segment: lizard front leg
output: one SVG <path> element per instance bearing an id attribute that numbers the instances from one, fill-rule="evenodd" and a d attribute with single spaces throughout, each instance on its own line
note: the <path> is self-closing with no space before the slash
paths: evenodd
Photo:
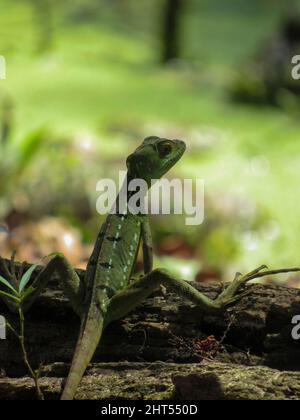
<path id="1" fill-rule="evenodd" d="M 23 311 L 26 312 L 32 305 L 46 287 L 52 276 L 55 272 L 58 273 L 58 277 L 66 295 L 70 301 L 73 310 L 80 316 L 82 312 L 82 307 L 85 290 L 84 286 L 76 272 L 66 259 L 64 256 L 55 256 L 37 276 L 32 285 L 34 292 L 23 302 Z M 4 301 L 11 311 L 16 312 L 17 308 L 13 301 L 6 300 Z"/>
<path id="2" fill-rule="evenodd" d="M 76 313 L 81 317 L 85 291 L 84 283 L 80 279 L 74 268 L 70 264 L 65 257 L 59 255 L 54 257 L 37 277 L 33 284 L 35 291 L 29 298 L 28 302 L 25 306 L 25 309 L 28 310 L 47 285 L 54 273 L 57 272 L 59 280 L 63 288 L 65 294 L 69 300 L 74 311 Z"/>
<path id="3" fill-rule="evenodd" d="M 145 216 L 144 215 L 143 220 L 141 227 L 141 233 L 143 245 L 143 257 L 144 273 L 147 274 L 151 272 L 153 268 L 153 246 L 152 237 L 149 219 L 149 216 Z"/>

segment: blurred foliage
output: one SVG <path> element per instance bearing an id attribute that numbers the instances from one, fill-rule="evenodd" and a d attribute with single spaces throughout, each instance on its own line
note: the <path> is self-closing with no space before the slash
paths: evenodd
<path id="1" fill-rule="evenodd" d="M 13 127 L 1 151 L 1 202 L 6 204 L 3 219 L 13 230 L 39 223 L 49 225 L 43 218 L 52 215 L 67 233 L 75 228 L 80 238 L 91 244 L 102 218 L 95 213 L 96 183 L 101 176 L 117 178 L 119 169 L 125 170 L 125 158 L 146 135 L 154 134 L 185 139 L 189 149 L 170 175 L 206 179 L 206 222 L 198 227 L 185 227 L 184 219 L 175 216 L 153 217 L 153 228 L 157 253 L 169 256 L 171 269 L 175 258 L 184 258 L 183 273 L 194 272 L 202 268 L 205 278 L 213 278 L 267 263 L 271 266 L 298 264 L 300 220 L 297 213 L 300 155 L 298 115 L 289 96 L 283 95 L 282 100 L 289 105 L 280 109 L 244 106 L 229 101 L 228 90 L 242 69 L 240 63 L 253 56 L 268 34 L 276 31 L 286 6 L 279 0 L 234 0 L 227 2 L 220 0 L 189 0 L 182 17 L 181 49 L 182 57 L 166 66 L 160 66 L 164 0 L 68 0 L 62 3 L 55 0 L 3 0 L 0 18 L 0 53 L 7 58 L 7 79 L 0 82 L 1 97 L 9 97 L 14 109 Z M 47 250 L 58 245 L 43 232 L 37 242 L 50 241 Z M 52 12 L 39 15 L 44 3 Z M 241 83 L 254 83 L 257 90 L 264 89 L 260 85 L 242 78 Z"/>
<path id="2" fill-rule="evenodd" d="M 271 37 L 267 39 L 260 48 L 254 59 L 250 60 L 245 64 L 231 87 L 231 94 L 233 99 L 242 102 L 257 104 L 268 104 L 274 106 L 289 106 L 293 105 L 298 112 L 300 105 L 300 86 L 298 82 L 291 77 L 291 65 L 292 57 L 298 54 L 300 45 L 300 14 L 294 13 L 291 9 L 289 12 L 290 16 L 284 18 L 278 28 Z"/>
<path id="3" fill-rule="evenodd" d="M 16 186 L 21 182 L 22 176 L 26 173 L 26 169 L 33 163 L 41 148 L 45 146 L 46 138 L 45 130 L 41 129 L 34 130 L 23 138 L 17 146 L 14 142 L 11 135 L 11 128 L 8 116 L 11 112 L 11 104 L 7 105 L 4 100 L 4 108 L 9 107 L 9 109 L 4 109 L 2 117 L 2 126 L 0 142 L 0 154 L 1 158 L 0 163 L 0 177 L 1 181 L 0 186 L 0 217 L 4 217 L 8 210 L 8 207 L 12 205 L 12 201 L 10 200 L 16 190 Z"/>

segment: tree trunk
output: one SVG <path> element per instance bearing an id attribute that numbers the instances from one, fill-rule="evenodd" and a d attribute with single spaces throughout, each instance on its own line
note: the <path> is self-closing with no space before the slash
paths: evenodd
<path id="1" fill-rule="evenodd" d="M 183 0 L 166 0 L 165 13 L 164 11 L 163 34 L 163 52 L 162 59 L 163 63 L 169 62 L 171 60 L 178 59 L 180 56 L 180 30 L 181 16 L 183 8 Z"/>

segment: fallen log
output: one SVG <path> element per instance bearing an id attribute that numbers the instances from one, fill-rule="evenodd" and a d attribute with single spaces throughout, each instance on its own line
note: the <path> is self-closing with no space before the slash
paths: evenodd
<path id="1" fill-rule="evenodd" d="M 190 371 L 188 366 L 201 366 L 200 361 L 214 359 L 209 362 L 214 370 L 216 361 L 224 363 L 234 369 L 245 369 L 245 372 L 257 372 L 257 377 L 264 371 L 262 365 L 274 368 L 279 376 L 281 371 L 300 371 L 300 343 L 292 338 L 292 318 L 300 313 L 300 290 L 268 284 L 266 285 L 257 284 L 247 286 L 251 292 L 224 314 L 207 315 L 184 299 L 170 292 L 165 296 L 158 293 L 154 294 L 125 318 L 110 325 L 105 332 L 101 343 L 92 361 L 103 370 L 107 366 L 123 369 L 123 362 L 133 370 L 146 363 L 151 372 L 156 361 L 166 362 L 170 369 L 169 378 L 178 369 L 183 376 Z M 72 358 L 79 328 L 79 319 L 72 311 L 59 286 L 58 281 L 55 277 L 26 316 L 26 339 L 29 357 L 34 367 L 38 367 L 40 364 L 54 366 L 59 362 L 67 366 Z M 28 394 L 24 391 L 31 389 L 31 380 L 26 378 L 27 373 L 23 364 L 17 340 L 9 332 L 6 340 L 0 340 L 0 366 L 2 378 L 0 384 L 0 398 Z M 220 293 L 222 285 L 217 284 L 203 284 L 193 283 L 195 287 L 213 299 Z M 62 375 L 55 378 L 42 378 L 42 383 L 56 390 L 49 396 L 55 398 L 58 394 Z M 17 320 L 0 301 L 0 314 L 5 316 L 11 323 L 16 325 Z M 282 372 L 288 380 L 300 382 L 297 374 Z M 84 271 L 78 270 L 80 277 L 84 276 Z M 279 394 L 274 389 L 272 398 Z M 101 365 L 108 362 L 115 364 Z M 180 380 L 175 384 L 180 387 Z M 127 398 L 134 398 L 134 393 Z M 79 399 L 86 394 L 79 394 Z M 240 374 L 241 382 L 245 380 Z M 86 376 L 85 381 L 92 376 Z M 139 378 L 144 376 L 142 371 Z M 34 275 L 38 274 L 39 267 Z M 28 391 L 29 398 L 32 393 Z M 195 381 L 199 379 L 189 379 Z"/>

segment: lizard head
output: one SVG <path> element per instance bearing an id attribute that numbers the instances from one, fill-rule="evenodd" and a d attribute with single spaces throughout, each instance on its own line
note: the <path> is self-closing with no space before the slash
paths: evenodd
<path id="1" fill-rule="evenodd" d="M 186 146 L 184 142 L 180 140 L 170 140 L 153 136 L 154 137 L 147 137 L 139 147 L 127 159 L 127 166 L 129 174 L 133 177 L 136 178 L 144 179 L 150 187 L 152 179 L 159 179 L 172 168 L 185 152 Z"/>

